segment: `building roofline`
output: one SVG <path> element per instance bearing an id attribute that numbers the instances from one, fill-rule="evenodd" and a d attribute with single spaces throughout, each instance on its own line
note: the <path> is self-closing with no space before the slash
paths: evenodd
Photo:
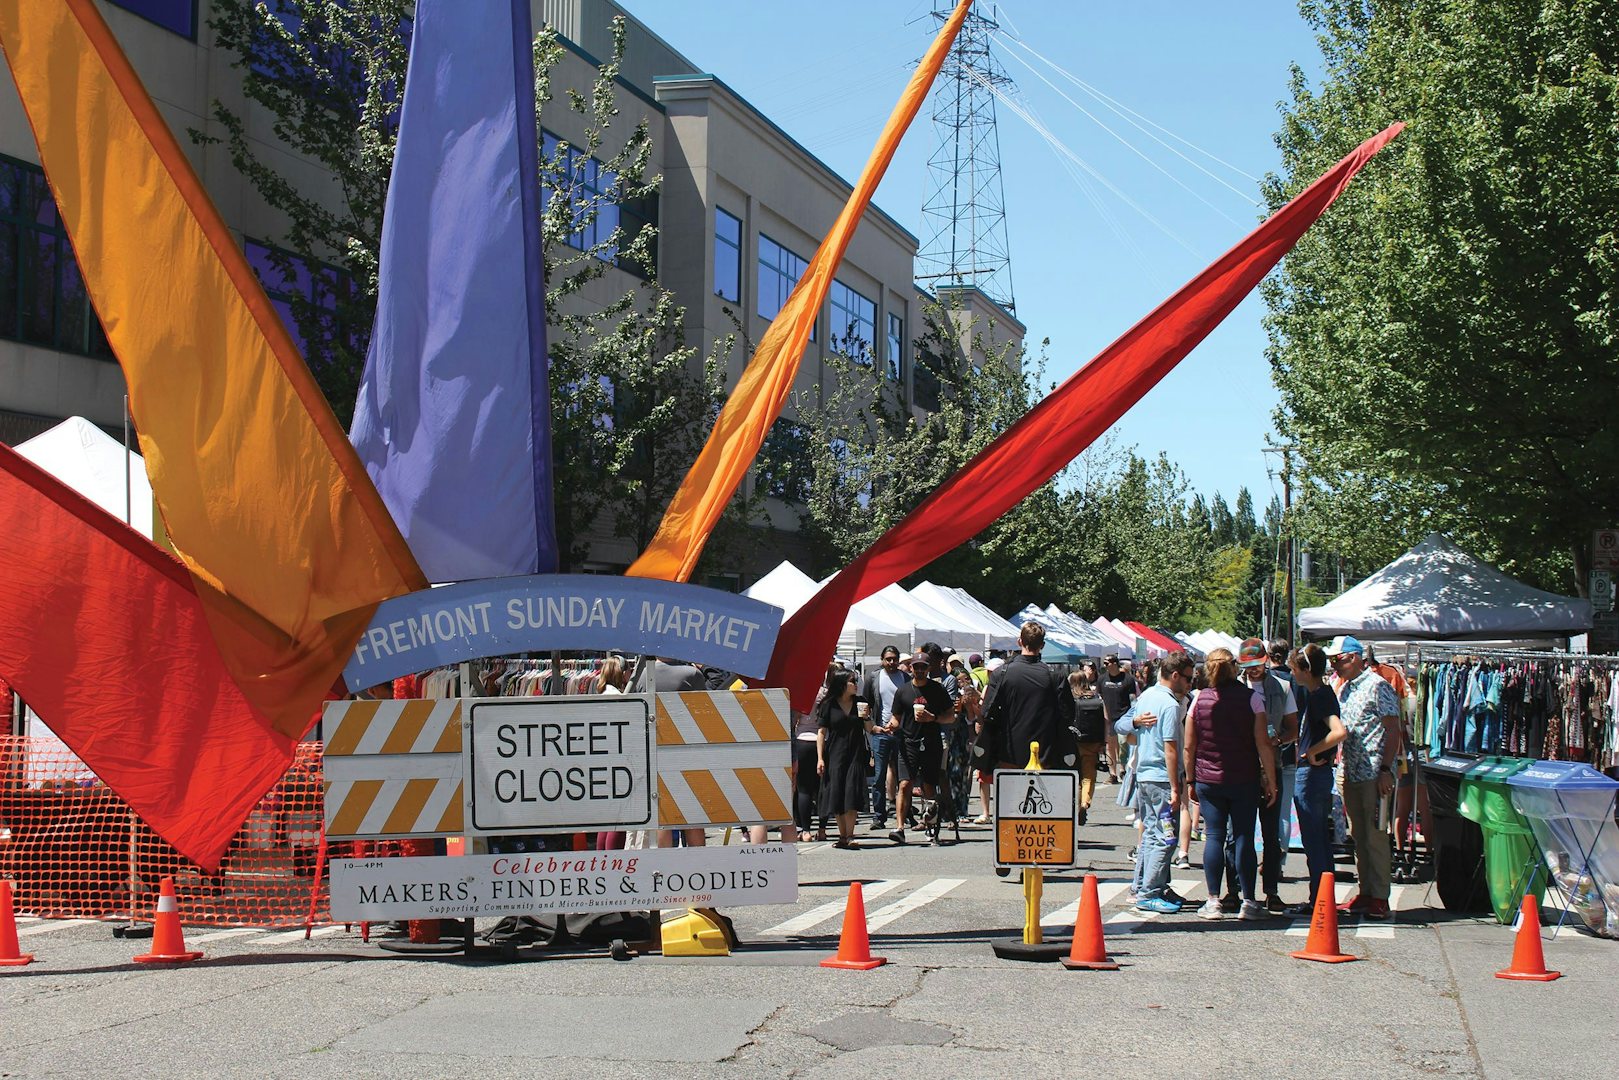
<path id="1" fill-rule="evenodd" d="M 997 316 L 1013 324 L 1021 330 L 1024 337 L 1027 333 L 1027 326 L 1016 315 L 1009 311 L 1001 304 L 975 285 L 964 283 L 939 285 L 932 291 L 919 284 L 917 290 L 938 302 L 940 293 L 972 293 L 985 305 L 991 308 Z"/>
<path id="2" fill-rule="evenodd" d="M 796 139 L 719 77 L 711 73 L 694 73 L 690 74 L 654 76 L 654 87 L 684 83 L 695 84 L 710 83 L 723 90 L 750 114 L 810 161 L 839 186 L 852 193 L 854 185 Z M 873 202 L 869 208 L 889 225 L 919 247 L 919 238 Z"/>
<path id="3" fill-rule="evenodd" d="M 635 84 L 620 75 L 613 79 L 616 85 L 628 91 L 637 98 L 661 113 L 666 113 L 666 108 L 652 96 Z M 556 40 L 568 50 L 598 70 L 603 66 L 603 62 L 571 39 L 557 31 L 555 34 Z"/>

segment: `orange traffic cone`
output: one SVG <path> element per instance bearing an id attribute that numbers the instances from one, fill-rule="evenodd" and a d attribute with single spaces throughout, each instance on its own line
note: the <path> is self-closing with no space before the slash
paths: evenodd
<path id="1" fill-rule="evenodd" d="M 1059 960 L 1068 970 L 1119 970 L 1119 965 L 1107 956 L 1099 901 L 1098 880 L 1094 874 L 1087 874 L 1083 881 L 1081 902 L 1078 909 L 1069 956 Z"/>
<path id="2" fill-rule="evenodd" d="M 151 953 L 134 956 L 133 961 L 146 964 L 190 962 L 204 955 L 199 951 L 187 951 L 178 912 L 178 903 L 172 877 L 164 877 L 161 882 L 160 893 L 154 923 L 153 947 Z"/>
<path id="3" fill-rule="evenodd" d="M 836 956 L 823 959 L 820 963 L 822 967 L 860 970 L 869 970 L 887 963 L 886 958 L 871 956 L 864 905 L 862 884 L 855 880 L 850 885 L 839 946 Z"/>
<path id="4" fill-rule="evenodd" d="M 1496 972 L 1495 977 L 1510 980 L 1547 982 L 1562 977 L 1560 972 L 1547 970 L 1545 966 L 1536 898 L 1531 894 L 1525 896 L 1522 903 L 1520 925 L 1516 936 L 1512 960 L 1508 969 Z"/>
<path id="5" fill-rule="evenodd" d="M 1338 909 L 1336 904 L 1335 875 L 1331 872 L 1324 872 L 1321 876 L 1309 933 L 1305 949 L 1290 954 L 1293 958 L 1328 963 L 1341 963 L 1359 960 L 1356 956 L 1344 953 L 1340 949 L 1338 931 Z"/>
<path id="6" fill-rule="evenodd" d="M 0 966 L 22 966 L 33 962 L 34 956 L 20 954 L 19 943 L 16 927 L 13 903 L 12 886 L 10 880 L 0 879 Z"/>

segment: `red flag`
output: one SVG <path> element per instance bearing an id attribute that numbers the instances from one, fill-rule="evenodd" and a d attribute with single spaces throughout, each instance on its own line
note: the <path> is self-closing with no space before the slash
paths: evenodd
<path id="1" fill-rule="evenodd" d="M 788 687 L 793 707 L 808 712 L 848 610 L 855 603 L 918 570 L 975 535 L 1056 474 L 1153 387 L 1236 307 L 1338 196 L 1363 165 L 1404 128 L 1397 122 L 1361 145 L 1051 393 L 829 582 L 782 626 L 765 685 Z"/>
<path id="2" fill-rule="evenodd" d="M 252 710 L 223 665 L 187 569 L 158 547 L 6 447 L 0 447 L 0 600 L 8 614 L 6 633 L 0 633 L 0 673 L 88 767 L 182 855 L 211 873 L 251 808 L 290 766 L 296 743 Z"/>

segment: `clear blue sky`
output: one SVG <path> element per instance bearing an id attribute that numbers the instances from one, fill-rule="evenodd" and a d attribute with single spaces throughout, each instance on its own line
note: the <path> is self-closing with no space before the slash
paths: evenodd
<path id="1" fill-rule="evenodd" d="M 1259 221 L 1257 178 L 1277 166 L 1278 103 L 1288 97 L 1289 65 L 1297 61 L 1312 78 L 1318 70 L 1318 52 L 1293 0 L 1119 4 L 1105 0 L 1010 0 L 997 6 L 1003 31 L 1099 92 L 1235 167 L 1227 169 L 1161 132 L 1154 133 L 1237 190 L 1230 190 L 1131 126 L 1041 60 L 1014 45 L 997 43 L 997 53 L 1028 109 L 1088 169 L 1068 164 L 1030 124 L 1003 106 L 997 109 L 1016 305 L 1032 346 L 1049 337 L 1049 377 L 1064 379 L 1245 234 Z M 620 0 L 623 6 L 696 64 L 724 81 L 847 179 L 857 176 L 915 61 L 936 31 L 933 0 L 819 0 L 812 5 L 763 0 Z M 1118 437 L 1149 458 L 1163 451 L 1186 472 L 1194 489 L 1233 502 L 1239 486 L 1249 486 L 1260 509 L 1280 487 L 1268 475 L 1263 447 L 1276 401 L 1264 357 L 1263 304 L 1253 295 L 1119 423 Z M 920 237 L 927 159 L 936 137 L 924 107 L 876 195 L 880 207 Z M 1071 167 L 1086 178 L 1088 192 L 1070 176 Z"/>

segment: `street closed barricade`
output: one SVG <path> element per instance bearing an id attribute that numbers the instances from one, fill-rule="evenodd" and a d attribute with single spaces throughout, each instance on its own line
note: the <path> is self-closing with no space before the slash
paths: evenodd
<path id="1" fill-rule="evenodd" d="M 333 919 L 376 921 L 415 918 L 453 918 L 652 909 L 687 906 L 711 907 L 790 903 L 797 898 L 797 850 L 779 844 L 633 851 L 563 852 L 479 856 L 333 859 L 331 898 Z"/>

